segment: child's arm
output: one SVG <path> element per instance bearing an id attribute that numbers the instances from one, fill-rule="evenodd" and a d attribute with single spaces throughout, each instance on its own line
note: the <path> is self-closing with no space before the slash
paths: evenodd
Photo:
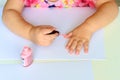
<path id="1" fill-rule="evenodd" d="M 79 55 L 79 51 L 80 52 L 82 47 L 84 47 L 84 51 L 87 52 L 88 52 L 89 42 L 94 32 L 95 32 L 100 29 L 104 27 L 108 24 L 112 22 L 114 20 L 118 13 L 118 8 L 115 2 L 115 0 L 95 0 L 97 1 L 96 6 L 97 11 L 91 16 L 84 21 L 86 22 L 82 22 L 84 23 L 80 25 L 72 31 L 70 32 L 66 35 L 64 36 L 67 38 L 69 38 L 69 40 L 66 46 L 66 47 L 70 53 L 74 53 L 72 52 L 75 51 L 77 55 L 78 53 Z"/>
<path id="2" fill-rule="evenodd" d="M 3 20 L 3 21 L 8 28 L 14 33 L 26 39 L 30 40 L 35 43 L 39 45 L 46 46 L 50 45 L 53 41 L 58 35 L 58 33 L 48 35 L 48 33 L 50 33 L 56 29 L 57 28 L 52 27 L 54 26 L 46 25 L 41 25 L 37 27 L 32 25 L 32 24 L 29 23 L 24 20 L 21 14 L 22 14 L 22 11 L 24 7 L 24 3 L 23 1 L 25 0 L 7 0 L 7 2 L 4 8 L 3 15 L 2 14 Z"/>
<path id="3" fill-rule="evenodd" d="M 92 30 L 90 31 L 95 32 L 101 28 L 105 27 L 107 25 L 113 21 L 116 17 L 118 14 L 118 7 L 115 1 L 116 0 L 95 0 L 97 1 L 96 4 L 96 9 L 97 11 L 85 21 L 85 25 L 87 23 L 90 27 L 85 26 L 88 28 L 90 29 L 88 30 Z"/>
<path id="4" fill-rule="evenodd" d="M 4 8 L 3 14 L 2 18 L 3 16 L 3 21 L 8 28 L 14 33 L 25 38 L 30 40 L 29 33 L 32 27 L 32 25 L 26 22 L 21 15 L 24 5 L 23 0 L 7 0 L 7 2 Z"/>

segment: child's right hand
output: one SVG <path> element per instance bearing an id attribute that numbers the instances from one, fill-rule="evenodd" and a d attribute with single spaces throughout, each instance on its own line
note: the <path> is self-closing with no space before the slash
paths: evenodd
<path id="1" fill-rule="evenodd" d="M 50 33 L 55 30 L 56 30 L 56 28 L 52 26 L 48 25 L 40 25 L 42 26 L 33 27 L 30 32 L 30 37 L 31 41 L 41 46 L 49 46 L 59 34 L 58 33 L 52 34 L 48 34 Z"/>

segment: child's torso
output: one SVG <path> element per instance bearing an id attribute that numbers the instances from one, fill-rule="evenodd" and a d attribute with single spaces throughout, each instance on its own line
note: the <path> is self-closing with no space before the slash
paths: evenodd
<path id="1" fill-rule="evenodd" d="M 95 1 L 93 0 L 24 0 L 25 6 L 26 7 L 35 7 L 40 8 L 38 7 L 47 8 L 51 8 L 55 7 L 58 8 L 62 8 L 75 7 L 87 7 L 85 6 L 90 7 L 95 7 Z"/>

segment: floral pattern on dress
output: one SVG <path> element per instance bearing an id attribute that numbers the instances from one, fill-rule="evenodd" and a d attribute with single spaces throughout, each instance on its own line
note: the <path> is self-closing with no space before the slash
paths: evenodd
<path id="1" fill-rule="evenodd" d="M 76 7 L 90 7 L 94 8 L 95 6 L 95 1 L 93 0 L 58 0 L 54 2 L 53 2 L 49 0 L 24 0 L 25 6 L 26 7 L 35 7 L 40 8 L 38 7 L 47 8 L 63 8 Z"/>

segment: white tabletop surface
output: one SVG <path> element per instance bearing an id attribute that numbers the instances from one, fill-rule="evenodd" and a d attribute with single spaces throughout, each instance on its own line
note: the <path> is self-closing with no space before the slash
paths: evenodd
<path id="1" fill-rule="evenodd" d="M 87 60 L 85 59 L 90 60 L 103 59 L 105 58 L 104 49 L 104 33 L 103 29 L 101 30 L 100 30 L 94 34 L 91 40 L 90 45 L 89 53 L 88 54 L 84 54 L 83 49 L 80 54 L 81 55 L 75 56 L 77 55 L 70 55 L 66 49 L 65 48 L 65 44 L 67 43 L 67 39 L 63 38 L 64 37 L 60 35 L 60 36 L 56 38 L 56 39 L 51 46 L 46 47 L 38 46 L 18 36 L 17 36 L 11 32 L 6 28 L 2 22 L 1 18 L 0 20 L 0 37 L 1 35 L 0 44 L 0 59 L 3 60 L 20 60 L 20 55 L 21 51 L 24 46 L 29 45 L 33 48 L 34 58 L 36 60 Z M 95 10 L 94 9 L 86 8 L 77 8 L 59 9 L 43 9 L 27 8 L 23 10 L 23 15 L 25 19 L 26 20 L 34 25 L 46 25 L 44 24 L 52 25 L 56 27 L 57 27 L 58 31 L 62 34 L 66 33 L 73 29 L 78 25 L 82 23 L 86 18 L 94 13 Z M 0 16 L 2 13 L 2 7 L 0 10 Z"/>
<path id="2" fill-rule="evenodd" d="M 55 42 L 53 43 L 51 47 L 39 47 L 24 39 L 14 34 L 7 29 L 2 22 L 1 18 L 0 21 L 0 36 L 2 37 L 0 40 L 0 76 L 1 74 L 0 80 L 94 80 L 94 76 L 92 70 L 92 66 L 91 61 L 87 60 L 81 60 L 82 59 L 91 59 L 95 58 L 96 59 L 100 59 L 104 58 L 104 50 L 103 45 L 99 44 L 94 45 L 94 47 L 98 45 L 101 45 L 100 49 L 97 48 L 95 49 L 102 50 L 103 54 L 99 57 L 96 57 L 96 55 L 100 55 L 95 53 L 98 50 L 91 50 L 94 51 L 94 55 L 90 53 L 87 55 L 83 55 L 85 54 L 81 53 L 81 56 L 71 56 L 66 52 L 64 52 L 65 50 L 63 46 L 58 43 L 58 41 L 65 40 L 61 36 L 57 38 Z M 35 60 L 33 64 L 27 68 L 23 67 L 20 61 L 20 52 L 24 45 L 29 45 L 30 43 L 34 49 L 35 47 L 36 49 L 34 56 L 35 56 Z M 61 14 L 62 17 L 59 16 L 58 19 L 54 20 L 52 20 L 54 22 L 51 23 L 55 25 L 59 25 L 59 28 L 62 33 L 64 26 L 71 26 L 71 27 L 76 25 L 80 22 L 77 20 L 73 20 L 70 18 L 74 18 L 73 16 L 76 14 L 77 16 L 75 17 L 76 19 L 79 13 L 77 13 L 73 12 L 75 11 L 69 10 L 67 12 L 70 12 L 71 15 L 69 16 L 66 14 Z M 28 14 L 31 10 L 32 9 L 27 9 L 23 12 L 23 16 L 24 16 L 26 20 L 34 22 L 36 22 L 35 25 L 40 22 L 37 22 L 38 20 L 34 21 L 35 19 L 32 19 L 31 21 L 31 15 L 27 15 L 27 12 L 25 11 L 28 11 Z M 98 40 L 96 35 L 96 41 L 93 42 L 99 42 L 103 44 L 103 30 L 102 30 L 95 34 L 97 34 L 102 38 L 100 42 L 99 37 Z M 45 49 L 46 50 L 52 51 L 52 52 L 46 55 L 40 53 L 42 49 L 43 53 Z M 63 16 L 64 17 L 66 17 L 65 21 L 59 23 L 55 20 L 62 20 Z M 52 16 L 51 17 L 48 17 L 48 21 L 51 21 L 51 20 L 49 20 L 52 17 L 53 18 L 52 19 L 57 17 Z M 33 15 L 32 13 L 33 17 L 33 18 L 37 17 L 35 16 L 42 17 L 35 14 Z M 60 14 L 59 10 L 54 10 L 59 14 L 56 15 L 61 15 Z M 60 48 L 60 51 L 56 51 L 54 52 L 55 49 L 57 49 Z M 2 9 L 0 9 L 0 16 L 2 13 Z M 47 59 L 47 61 L 42 61 L 42 59 Z M 92 12 L 94 11 L 86 8 L 86 10 L 90 10 Z M 80 60 L 82 61 L 73 61 L 78 59 Z M 50 14 L 51 10 L 48 10 L 50 16 Z M 79 12 L 79 9 L 74 10 Z M 60 61 L 55 60 L 58 59 L 60 59 Z M 66 11 L 67 10 L 63 10 L 63 12 L 65 11 L 66 13 Z M 82 17 L 82 21 L 83 19 L 85 17 Z M 56 45 L 61 45 L 56 47 Z M 63 61 L 66 59 L 67 59 L 67 61 Z M 54 60 L 50 62 L 49 60 Z M 60 52 L 61 53 L 56 53 L 56 52 Z M 43 14 L 44 12 L 40 13 Z M 63 48 L 59 47 L 62 46 Z M 45 13 L 44 17 L 46 15 Z M 48 58 L 45 57 L 48 56 Z M 46 24 L 49 24 L 49 22 L 48 23 Z M 87 56 L 89 57 L 84 57 Z M 88 15 L 87 13 L 86 15 Z M 43 21 L 45 21 L 44 19 Z M 61 27 L 62 25 L 63 27 Z M 62 43 L 64 43 L 63 41 Z M 91 44 L 93 44 L 92 42 Z M 77 21 L 79 22 L 76 22 Z M 71 23 L 72 22 L 74 23 Z M 41 57 L 42 56 L 44 57 Z"/>

